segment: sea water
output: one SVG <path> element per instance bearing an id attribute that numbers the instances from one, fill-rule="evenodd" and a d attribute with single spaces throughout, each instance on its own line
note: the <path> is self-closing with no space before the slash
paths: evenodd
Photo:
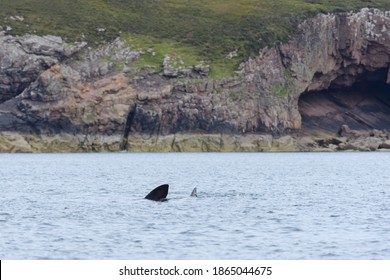
<path id="1" fill-rule="evenodd" d="M 97 154 L 0 154 L 0 259 L 288 259 L 390 259 L 390 154 L 386 153 L 101 153 Z M 170 185 L 167 202 L 156 202 L 143 199 L 155 187 L 166 183 Z M 198 190 L 198 197 L 189 196 L 195 186 Z"/>

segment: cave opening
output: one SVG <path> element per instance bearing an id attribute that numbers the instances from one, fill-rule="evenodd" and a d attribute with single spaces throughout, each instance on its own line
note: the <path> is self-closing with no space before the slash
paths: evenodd
<path id="1" fill-rule="evenodd" d="M 327 89 L 318 91 L 313 90 L 304 92 L 300 97 L 298 105 L 302 120 L 302 133 L 313 135 L 333 135 L 337 133 L 342 125 L 346 125 L 350 128 L 356 130 L 369 130 L 373 129 L 386 130 L 390 130 L 390 75 L 388 67 L 379 69 L 362 71 L 359 75 L 351 77 L 341 75 L 332 81 Z M 314 78 L 321 79 L 320 75 Z"/>

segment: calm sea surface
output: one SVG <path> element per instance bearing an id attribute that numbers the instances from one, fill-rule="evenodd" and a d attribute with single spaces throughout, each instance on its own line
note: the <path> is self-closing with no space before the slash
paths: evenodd
<path id="1" fill-rule="evenodd" d="M 117 153 L 113 154 L 0 154 L 0 259 L 390 259 L 390 153 L 178 153 Z M 170 184 L 169 202 L 156 202 L 143 199 L 145 195 L 155 187 L 165 183 Z M 198 188 L 198 198 L 189 197 L 194 186 Z"/>

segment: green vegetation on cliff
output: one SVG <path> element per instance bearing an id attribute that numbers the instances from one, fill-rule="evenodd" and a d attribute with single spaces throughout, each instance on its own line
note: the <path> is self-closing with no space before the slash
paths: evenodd
<path id="1" fill-rule="evenodd" d="M 125 37 L 138 46 L 143 43 L 145 50 L 149 45 L 156 49 L 157 56 L 144 56 L 145 64 L 160 61 L 163 50 L 178 51 L 188 62 L 203 60 L 211 62 L 220 73 L 214 73 L 215 77 L 226 75 L 222 69 L 233 69 L 234 64 L 255 55 L 259 49 L 276 41 L 285 41 L 295 29 L 297 23 L 306 17 L 321 12 L 358 10 L 363 7 L 372 7 L 390 10 L 390 1 L 385 0 L 270 0 L 99 0 L 0 0 L 0 25 L 13 27 L 11 33 L 18 34 L 30 33 L 59 35 L 68 40 L 87 40 L 91 45 L 111 40 L 119 36 Z M 231 60 L 225 59 L 226 55 L 237 49 L 238 56 Z"/>

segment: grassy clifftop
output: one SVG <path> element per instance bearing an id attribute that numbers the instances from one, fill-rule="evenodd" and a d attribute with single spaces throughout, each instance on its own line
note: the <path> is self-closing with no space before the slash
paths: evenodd
<path id="1" fill-rule="evenodd" d="M 170 46 L 179 46 L 180 51 L 188 46 L 189 56 L 197 60 L 204 59 L 216 64 L 233 64 L 256 54 L 259 49 L 276 41 L 284 41 L 294 31 L 295 25 L 305 17 L 321 12 L 342 11 L 355 10 L 364 7 L 373 7 L 390 10 L 390 1 L 386 0 L 263 0 L 100 0 L 0 0 L 0 26 L 11 26 L 14 34 L 30 33 L 59 35 L 69 40 L 85 40 L 92 44 L 98 44 L 103 41 L 107 41 L 119 36 L 130 38 L 138 45 L 143 44 L 147 47 Z M 229 62 L 225 62 L 225 55 L 234 50 L 238 50 L 238 57 Z"/>

